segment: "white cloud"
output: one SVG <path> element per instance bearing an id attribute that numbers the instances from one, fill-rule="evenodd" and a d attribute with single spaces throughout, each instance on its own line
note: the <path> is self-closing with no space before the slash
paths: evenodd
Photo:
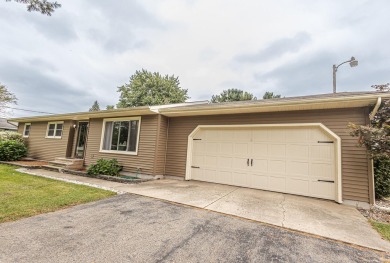
<path id="1" fill-rule="evenodd" d="M 61 2 L 62 6 L 50 18 L 37 13 L 28 13 L 23 5 L 12 2 L 0 2 L 0 32 L 0 69 L 0 82 L 7 85 L 19 98 L 19 107 L 51 112 L 66 112 L 87 110 L 96 98 L 103 108 L 106 104 L 115 104 L 119 98 L 115 88 L 125 83 L 136 70 L 141 68 L 179 76 L 182 87 L 187 88 L 192 100 L 207 99 L 226 88 L 241 88 L 252 92 L 259 97 L 267 90 L 290 96 L 331 92 L 331 65 L 355 56 L 360 61 L 359 67 L 352 69 L 344 65 L 338 73 L 338 85 L 342 91 L 368 90 L 371 85 L 389 81 L 390 69 L 389 31 L 386 11 L 390 6 L 389 1 L 308 1 L 246 1 L 168 0 L 156 1 L 148 0 L 138 1 L 68 0 Z M 236 60 L 246 56 L 247 62 Z M 15 112 L 16 115 L 27 115 L 22 112 Z"/>

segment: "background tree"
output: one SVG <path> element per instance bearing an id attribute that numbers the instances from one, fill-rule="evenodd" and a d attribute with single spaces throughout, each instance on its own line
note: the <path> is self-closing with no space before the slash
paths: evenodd
<path id="1" fill-rule="evenodd" d="M 163 76 L 157 72 L 150 72 L 144 69 L 142 69 L 131 76 L 129 83 L 117 88 L 119 93 L 121 93 L 117 108 L 122 108 L 140 106 L 144 106 L 161 105 L 175 103 L 183 103 L 189 98 L 187 94 L 188 90 L 180 87 L 179 79 L 173 75 L 169 76 L 167 75 Z"/>
<path id="2" fill-rule="evenodd" d="M 351 135 L 358 138 L 358 145 L 366 148 L 370 156 L 374 160 L 375 188 L 375 192 L 378 197 L 383 197 L 390 196 L 390 100 L 386 100 L 380 107 L 376 114 L 372 119 L 370 125 L 356 125 L 352 123 L 349 124 L 350 132 Z M 373 85 L 372 87 L 379 91 L 386 92 L 390 92 L 390 83 L 380 85 Z"/>
<path id="3" fill-rule="evenodd" d="M 14 0 L 14 1 L 19 3 L 26 4 L 27 5 L 27 9 L 29 12 L 34 11 L 36 11 L 46 15 L 51 16 L 51 15 L 55 10 L 56 9 L 61 7 L 61 4 L 57 3 L 56 1 L 54 2 L 49 2 L 46 0 Z M 6 0 L 8 2 L 13 0 Z"/>
<path id="4" fill-rule="evenodd" d="M 93 104 L 90 108 L 89 110 L 90 112 L 95 111 L 100 111 L 100 107 L 98 102 L 96 99 Z"/>
<path id="5" fill-rule="evenodd" d="M 107 105 L 106 108 L 106 110 L 111 110 L 115 109 L 115 106 L 113 105 Z"/>
<path id="6" fill-rule="evenodd" d="M 12 93 L 7 90 L 6 86 L 5 86 L 0 83 L 0 112 L 3 112 L 5 108 L 6 108 L 11 104 L 16 104 L 17 100 L 16 96 Z"/>
<path id="7" fill-rule="evenodd" d="M 263 99 L 270 99 L 277 98 L 281 98 L 281 95 L 277 94 L 275 94 L 272 92 L 266 91 L 264 95 L 263 94 Z"/>
<path id="8" fill-rule="evenodd" d="M 252 94 L 239 89 L 229 89 L 227 90 L 223 90 L 220 94 L 212 96 L 211 101 L 213 103 L 229 102 L 234 101 L 241 101 L 256 100 L 257 98 Z"/>

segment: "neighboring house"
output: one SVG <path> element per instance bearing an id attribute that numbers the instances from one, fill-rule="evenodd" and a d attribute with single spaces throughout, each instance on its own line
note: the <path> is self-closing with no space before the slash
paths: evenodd
<path id="1" fill-rule="evenodd" d="M 0 118 L 0 131 L 18 131 L 18 124 L 15 122 L 7 122 L 7 119 L 5 118 Z"/>
<path id="2" fill-rule="evenodd" d="M 226 184 L 327 199 L 353 204 L 374 203 L 374 186 L 372 164 L 365 149 L 357 146 L 357 139 L 350 136 L 347 126 L 350 122 L 360 125 L 369 124 L 370 107 L 376 104 L 379 98 L 386 99 L 390 98 L 390 94 L 382 92 L 354 92 L 287 98 L 214 104 L 202 103 L 129 108 L 104 111 L 74 113 L 11 119 L 19 123 L 19 131 L 27 138 L 29 146 L 29 157 L 45 160 L 52 160 L 56 157 L 83 158 L 86 166 L 94 163 L 100 158 L 116 158 L 123 167 L 125 172 L 136 172 L 138 168 L 145 174 L 154 176 L 158 175 L 184 177 L 189 180 L 196 180 Z"/>

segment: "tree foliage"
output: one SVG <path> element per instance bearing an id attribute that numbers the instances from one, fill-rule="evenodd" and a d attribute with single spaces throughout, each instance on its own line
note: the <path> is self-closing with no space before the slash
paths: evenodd
<path id="1" fill-rule="evenodd" d="M 275 94 L 272 92 L 266 91 L 264 95 L 263 94 L 263 99 L 270 99 L 277 98 L 281 98 L 281 95 L 277 94 Z"/>
<path id="2" fill-rule="evenodd" d="M 100 107 L 98 102 L 96 99 L 93 104 L 90 108 L 89 111 L 91 112 L 96 111 L 100 111 Z"/>
<path id="3" fill-rule="evenodd" d="M 376 114 L 372 119 L 370 125 L 358 125 L 351 123 L 349 125 L 351 135 L 358 138 L 358 145 L 366 148 L 370 156 L 374 162 L 375 193 L 377 197 L 383 197 L 390 196 L 390 100 L 383 102 Z M 373 85 L 372 87 L 381 92 L 390 92 L 390 83 L 381 85 Z"/>
<path id="4" fill-rule="evenodd" d="M 6 108 L 11 104 L 16 104 L 17 100 L 16 96 L 12 93 L 7 90 L 6 86 L 0 84 L 0 112 L 4 110 L 4 108 Z"/>
<path id="5" fill-rule="evenodd" d="M 223 90 L 220 94 L 212 96 L 211 101 L 213 103 L 229 102 L 236 101 L 241 101 L 256 100 L 257 98 L 252 94 L 239 89 L 229 89 L 227 90 Z"/>
<path id="6" fill-rule="evenodd" d="M 349 128 L 351 129 L 351 135 L 358 138 L 358 144 L 367 148 L 368 151 L 372 158 L 383 158 L 390 159 L 390 100 L 386 100 L 381 106 L 372 120 L 370 125 L 356 125 L 352 123 L 349 124 Z M 390 91 L 390 84 L 389 83 L 382 85 L 373 85 L 372 87 L 379 91 Z"/>
<path id="7" fill-rule="evenodd" d="M 26 4 L 27 5 L 27 9 L 29 12 L 34 11 L 39 12 L 46 15 L 51 16 L 55 9 L 62 7 L 60 6 L 62 5 L 57 2 L 50 2 L 46 0 L 14 0 L 14 1 L 19 3 Z M 13 0 L 6 0 L 8 2 Z"/>
<path id="8" fill-rule="evenodd" d="M 122 86 L 118 87 L 118 92 L 120 92 L 120 98 L 116 108 L 121 108 L 141 106 L 163 105 L 168 104 L 185 102 L 189 97 L 187 94 L 188 90 L 180 87 L 180 83 L 178 77 L 166 75 L 164 76 L 157 72 L 150 72 L 144 69 L 135 72 L 130 78 L 130 81 Z"/>
<path id="9" fill-rule="evenodd" d="M 111 110 L 115 109 L 115 106 L 113 105 L 107 105 L 106 108 L 106 110 Z"/>

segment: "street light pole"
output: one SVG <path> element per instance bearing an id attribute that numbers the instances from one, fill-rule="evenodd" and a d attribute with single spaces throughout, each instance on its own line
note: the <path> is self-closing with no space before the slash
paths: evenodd
<path id="1" fill-rule="evenodd" d="M 347 63 L 351 64 L 350 65 L 350 67 L 354 67 L 358 66 L 358 61 L 354 58 L 356 57 L 351 57 L 351 59 L 343 62 L 338 65 L 334 64 L 333 67 L 333 93 L 336 93 L 336 73 L 339 67 L 344 64 Z"/>

